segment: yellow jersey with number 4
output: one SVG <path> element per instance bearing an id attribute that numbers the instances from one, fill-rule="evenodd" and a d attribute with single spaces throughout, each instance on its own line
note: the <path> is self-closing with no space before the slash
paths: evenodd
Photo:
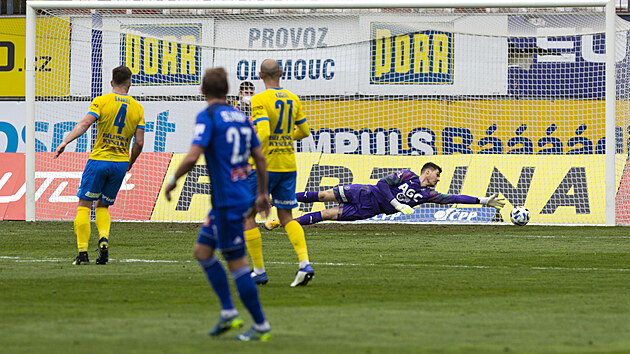
<path id="1" fill-rule="evenodd" d="M 251 106 L 252 120 L 254 124 L 267 119 L 269 122 L 270 133 L 268 143 L 262 147 L 265 154 L 267 165 L 267 170 L 271 172 L 292 172 L 296 171 L 296 166 L 293 141 L 293 133 L 295 126 L 306 122 L 305 114 L 298 96 L 283 88 L 270 88 L 265 91 L 253 96 L 251 100 Z"/>
<path id="2" fill-rule="evenodd" d="M 97 118 L 97 136 L 90 157 L 91 160 L 114 161 L 120 162 L 129 161 L 129 153 L 130 143 L 135 134 L 137 128 L 144 129 L 144 114 L 143 107 L 133 98 L 128 95 L 120 94 L 112 92 L 93 99 L 88 113 Z"/>

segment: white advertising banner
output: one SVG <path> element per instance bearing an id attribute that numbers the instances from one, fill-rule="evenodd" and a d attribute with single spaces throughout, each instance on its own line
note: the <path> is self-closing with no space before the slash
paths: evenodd
<path id="1" fill-rule="evenodd" d="M 197 95 L 205 68 L 220 66 L 228 71 L 231 95 L 236 95 L 240 82 L 251 81 L 259 92 L 265 88 L 258 76 L 261 62 L 268 58 L 279 60 L 284 71 L 282 86 L 301 95 L 347 95 L 366 94 L 389 95 L 500 95 L 508 93 L 507 38 L 465 35 L 458 29 L 482 25 L 476 17 L 413 17 L 388 14 L 373 16 L 344 15 L 332 18 L 313 16 L 264 19 L 236 17 L 228 19 L 194 18 L 190 19 L 112 18 L 102 18 L 103 92 L 108 92 L 111 69 L 123 63 L 132 69 L 135 94 L 142 96 L 179 95 Z M 93 84 L 91 55 L 94 35 L 90 29 L 92 18 L 74 19 L 71 43 L 70 96 L 89 96 Z M 505 15 L 490 18 L 496 28 L 508 25 Z M 489 25 L 486 17 L 483 25 Z"/>
<path id="2" fill-rule="evenodd" d="M 300 95 L 336 95 L 355 94 L 358 90 L 358 76 L 361 72 L 358 68 L 357 54 L 358 46 L 358 17 L 329 18 L 310 16 L 271 22 L 267 20 L 236 21 L 216 20 L 216 47 L 214 65 L 225 67 L 229 74 L 230 93 L 235 95 L 241 81 L 250 81 L 255 85 L 257 93 L 265 89 L 259 75 L 261 61 L 268 58 L 280 61 L 284 73 L 281 83 L 283 87 Z M 354 44 L 340 46 L 349 43 Z"/>
<path id="3" fill-rule="evenodd" d="M 140 101 L 144 108 L 145 114 L 145 139 L 144 152 L 187 152 L 193 137 L 193 130 L 197 113 L 206 107 L 206 103 L 202 101 L 176 102 Z M 36 152 L 53 151 L 79 120 L 83 119 L 87 113 L 91 102 L 36 102 L 36 109 Z M 0 102 L 0 152 L 24 152 L 25 103 L 21 102 Z M 69 145 L 67 152 L 80 152 L 91 151 L 91 133 L 89 131 Z M 63 119 L 56 118 L 53 122 L 51 112 L 64 112 Z"/>
<path id="4" fill-rule="evenodd" d="M 507 16 L 495 16 L 482 22 L 474 17 L 451 16 L 414 18 L 395 16 L 380 16 L 371 18 L 361 17 L 360 31 L 362 35 L 368 37 L 370 45 L 362 45 L 358 55 L 361 70 L 359 86 L 362 93 L 384 95 L 507 95 L 508 85 L 508 51 L 507 38 L 469 35 L 461 34 L 460 28 L 468 28 L 467 32 L 476 26 L 488 26 L 488 20 L 493 22 L 493 28 L 507 27 Z"/>

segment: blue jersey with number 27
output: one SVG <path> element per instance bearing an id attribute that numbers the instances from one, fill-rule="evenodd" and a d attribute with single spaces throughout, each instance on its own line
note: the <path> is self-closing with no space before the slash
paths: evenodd
<path id="1" fill-rule="evenodd" d="M 244 114 L 228 104 L 214 103 L 197 115 L 194 137 L 192 144 L 204 147 L 204 153 L 212 187 L 211 201 L 214 208 L 223 208 L 236 206 L 251 205 L 253 200 L 247 179 L 248 161 L 251 149 L 261 145 L 249 120 Z"/>

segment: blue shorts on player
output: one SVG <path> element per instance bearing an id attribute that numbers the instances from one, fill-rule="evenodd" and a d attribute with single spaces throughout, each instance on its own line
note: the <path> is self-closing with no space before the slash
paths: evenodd
<path id="1" fill-rule="evenodd" d="M 243 222 L 244 217 L 250 212 L 251 208 L 246 202 L 244 206 L 225 208 L 213 208 L 209 213 L 205 222 L 202 226 L 196 243 L 202 244 L 221 251 L 226 261 L 238 259 L 245 256 L 245 246 Z"/>
<path id="2" fill-rule="evenodd" d="M 272 197 L 272 202 L 275 207 L 279 209 L 293 209 L 297 207 L 298 203 L 295 194 L 297 172 L 268 172 L 269 184 L 268 190 Z M 257 179 L 255 170 L 253 170 L 248 174 L 248 179 L 250 186 L 251 195 L 256 196 L 257 192 Z"/>
<path id="3" fill-rule="evenodd" d="M 84 200 L 91 201 L 100 200 L 107 205 L 112 205 L 115 200 L 126 174 L 128 162 L 121 162 L 94 160 L 89 159 L 86 164 L 77 193 L 77 197 Z"/>

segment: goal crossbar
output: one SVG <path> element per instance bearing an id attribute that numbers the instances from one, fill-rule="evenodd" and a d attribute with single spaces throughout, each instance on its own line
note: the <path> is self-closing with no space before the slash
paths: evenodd
<path id="1" fill-rule="evenodd" d="M 471 8 L 479 7 L 498 8 L 544 7 L 577 7 L 604 6 L 614 1 L 606 0 L 524 0 L 508 2 L 501 0 L 450 0 L 437 2 L 433 0 L 397 0 L 393 1 L 373 0 L 352 1 L 318 0 L 277 0 L 255 1 L 186 1 L 167 0 L 163 1 L 28 1 L 26 5 L 36 9 L 63 9 L 72 8 L 95 9 L 149 9 L 153 8 L 172 9 L 287 9 L 307 8 L 335 9 L 346 8 L 351 9 L 374 8 Z"/>

